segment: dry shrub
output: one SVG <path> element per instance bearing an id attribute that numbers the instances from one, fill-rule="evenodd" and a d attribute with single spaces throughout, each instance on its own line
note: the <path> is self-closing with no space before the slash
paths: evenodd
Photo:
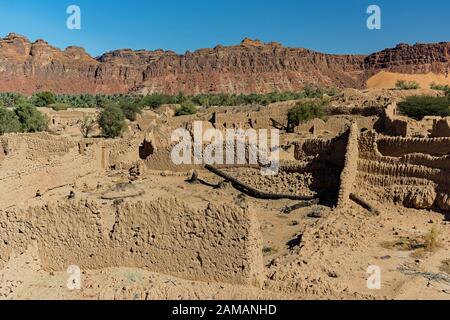
<path id="1" fill-rule="evenodd" d="M 435 224 L 430 231 L 425 235 L 424 240 L 424 249 L 427 251 L 433 251 L 440 247 L 439 238 L 439 231 Z"/>
<path id="2" fill-rule="evenodd" d="M 401 237 L 397 240 L 393 241 L 386 241 L 381 243 L 381 247 L 388 249 L 395 249 L 403 251 L 412 251 L 420 248 L 423 246 L 418 239 L 414 238 L 406 237 Z"/>
<path id="3" fill-rule="evenodd" d="M 439 231 L 437 227 L 433 226 L 429 232 L 423 236 L 414 238 L 410 237 L 400 237 L 398 240 L 382 242 L 381 245 L 383 248 L 390 249 L 395 249 L 403 251 L 414 251 L 413 256 L 419 257 L 424 255 L 427 252 L 432 252 L 440 247 L 439 236 Z"/>
<path id="4" fill-rule="evenodd" d="M 267 246 L 266 246 L 264 247 L 263 247 L 262 251 L 264 256 L 269 256 L 274 254 L 278 251 L 275 248 Z"/>

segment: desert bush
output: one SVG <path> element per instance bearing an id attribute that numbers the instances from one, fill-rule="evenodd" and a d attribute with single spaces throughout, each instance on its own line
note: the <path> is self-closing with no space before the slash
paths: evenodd
<path id="1" fill-rule="evenodd" d="M 47 107 L 52 104 L 56 103 L 56 97 L 53 93 L 49 92 L 42 92 L 33 95 L 30 102 L 35 106 L 40 107 Z"/>
<path id="2" fill-rule="evenodd" d="M 439 236 L 439 231 L 435 224 L 425 236 L 424 239 L 424 249 L 427 251 L 433 251 L 440 247 Z"/>
<path id="3" fill-rule="evenodd" d="M 444 91 L 447 96 L 450 96 L 450 86 L 448 85 L 441 85 L 434 83 L 432 83 L 430 87 L 431 89 L 440 91 Z"/>
<path id="4" fill-rule="evenodd" d="M 100 114 L 98 119 L 98 123 L 100 127 L 103 136 L 107 138 L 115 138 L 121 135 L 124 130 L 126 126 L 125 116 L 122 111 L 120 107 L 116 105 L 110 105 L 105 108 Z"/>
<path id="5" fill-rule="evenodd" d="M 36 107 L 29 104 L 22 104 L 17 106 L 14 111 L 18 119 L 21 124 L 21 130 L 24 132 L 39 132 L 44 131 L 48 129 L 48 120 L 45 115 L 38 111 Z"/>
<path id="6" fill-rule="evenodd" d="M 297 103 L 295 106 L 288 111 L 288 131 L 293 133 L 294 128 L 300 124 L 317 118 L 321 118 L 325 115 L 324 108 L 324 101 L 316 101 L 312 100 L 310 101 L 305 101 Z"/>
<path id="7" fill-rule="evenodd" d="M 306 98 L 322 98 L 326 91 L 317 86 L 309 83 L 307 83 L 304 87 L 303 91 Z"/>
<path id="8" fill-rule="evenodd" d="M 87 116 L 81 120 L 80 125 L 80 130 L 83 136 L 83 137 L 88 138 L 89 136 L 94 130 L 96 122 L 95 119 L 89 116 Z"/>
<path id="9" fill-rule="evenodd" d="M 141 102 L 142 106 L 149 107 L 154 109 L 164 104 L 173 104 L 177 103 L 177 101 L 176 97 L 168 95 L 160 94 L 156 93 L 154 94 L 148 95 L 144 97 L 143 97 Z"/>
<path id="10" fill-rule="evenodd" d="M 381 247 L 388 249 L 394 249 L 404 251 L 413 251 L 412 254 L 413 257 L 423 257 L 426 253 L 434 251 L 441 246 L 439 239 L 439 232 L 438 228 L 434 225 L 428 233 L 422 236 L 418 237 L 400 237 L 399 239 L 392 241 L 386 241 L 381 243 Z"/>
<path id="11" fill-rule="evenodd" d="M 381 246 L 386 249 L 394 249 L 402 251 L 412 251 L 420 249 L 423 249 L 424 245 L 418 238 L 404 237 L 400 237 L 399 239 L 392 241 L 385 241 L 381 243 Z"/>
<path id="12" fill-rule="evenodd" d="M 120 103 L 119 106 L 121 109 L 126 118 L 131 121 L 135 121 L 138 113 L 139 114 L 142 113 L 142 110 L 140 105 L 139 104 L 128 101 L 124 101 Z"/>
<path id="13" fill-rule="evenodd" d="M 188 100 L 188 101 L 183 102 L 180 106 L 176 111 L 175 114 L 176 116 L 191 115 L 196 114 L 197 110 L 197 108 L 193 102 Z"/>
<path id="14" fill-rule="evenodd" d="M 414 81 L 398 80 L 396 83 L 396 88 L 400 90 L 409 90 L 420 89 L 420 84 Z"/>
<path id="15" fill-rule="evenodd" d="M 21 124 L 17 116 L 14 111 L 11 111 L 3 107 L 0 107 L 0 135 L 2 135 L 6 133 L 12 133 L 19 132 L 23 129 L 22 128 Z"/>
<path id="16" fill-rule="evenodd" d="M 27 98 L 21 94 L 15 93 L 0 93 L 0 105 L 2 105 L 9 108 L 14 107 L 19 104 L 24 103 L 26 102 Z"/>
<path id="17" fill-rule="evenodd" d="M 274 254 L 278 252 L 277 251 L 275 248 L 269 246 L 265 246 L 262 248 L 262 252 L 264 256 L 269 256 Z"/>
<path id="18" fill-rule="evenodd" d="M 446 85 L 441 85 L 434 83 L 433 82 L 430 86 L 431 89 L 441 91 L 446 91 L 450 90 L 450 86 Z"/>
<path id="19" fill-rule="evenodd" d="M 414 119 L 418 120 L 422 120 L 426 116 L 441 116 L 443 117 L 450 116 L 450 97 L 443 97 L 421 96 L 411 96 L 398 103 L 398 107 L 401 112 L 406 115 Z"/>

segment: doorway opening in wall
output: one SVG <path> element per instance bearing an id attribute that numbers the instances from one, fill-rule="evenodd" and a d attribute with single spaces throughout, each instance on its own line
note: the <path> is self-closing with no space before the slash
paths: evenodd
<path id="1" fill-rule="evenodd" d="M 154 153 L 154 147 L 151 141 L 144 140 L 142 144 L 140 145 L 139 150 L 139 155 L 140 159 L 145 160 L 151 155 Z"/>

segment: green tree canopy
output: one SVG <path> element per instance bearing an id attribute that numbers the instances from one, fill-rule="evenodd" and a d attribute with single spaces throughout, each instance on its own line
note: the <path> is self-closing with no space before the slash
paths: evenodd
<path id="1" fill-rule="evenodd" d="M 187 100 L 181 104 L 181 106 L 177 109 L 175 114 L 176 116 L 191 115 L 196 114 L 197 110 L 196 106 L 195 105 L 192 101 L 188 100 Z"/>
<path id="2" fill-rule="evenodd" d="M 115 138 L 121 135 L 124 130 L 126 126 L 125 116 L 122 111 L 120 107 L 116 105 L 110 105 L 105 108 L 99 115 L 98 123 L 101 129 L 102 135 L 107 138 Z"/>
<path id="3" fill-rule="evenodd" d="M 422 120 L 426 116 L 440 116 L 445 117 L 450 116 L 450 97 L 448 96 L 443 97 L 421 96 L 411 96 L 406 98 L 398 104 L 399 110 L 404 114 L 414 119 L 418 120 Z"/>
<path id="4" fill-rule="evenodd" d="M 32 102 L 32 104 L 33 104 L 38 107 L 46 107 L 52 104 L 56 103 L 56 97 L 53 93 L 49 92 L 43 92 L 33 95 Z"/>
<path id="5" fill-rule="evenodd" d="M 322 118 L 325 114 L 323 107 L 323 101 L 307 101 L 303 102 L 299 102 L 292 108 L 288 112 L 288 131 L 292 132 L 295 127 L 302 123 L 312 120 L 316 118 Z"/>
<path id="6" fill-rule="evenodd" d="M 0 107 L 0 135 L 2 135 L 6 133 L 12 133 L 19 132 L 23 129 L 22 128 L 21 124 L 18 118 L 14 112 L 7 109 L 3 107 Z"/>
<path id="7" fill-rule="evenodd" d="M 119 104 L 119 105 L 124 115 L 127 119 L 131 121 L 135 121 L 137 117 L 137 114 L 143 113 L 142 112 L 141 106 L 137 103 L 132 102 L 128 101 L 124 101 Z"/>
<path id="8" fill-rule="evenodd" d="M 44 131 L 48 129 L 48 120 L 42 113 L 38 111 L 36 107 L 28 104 L 22 104 L 17 107 L 14 111 L 17 117 L 21 124 L 23 132 L 39 132 Z"/>

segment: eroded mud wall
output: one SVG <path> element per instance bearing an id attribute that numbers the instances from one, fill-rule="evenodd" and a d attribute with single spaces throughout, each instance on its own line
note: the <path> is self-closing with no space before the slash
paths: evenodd
<path id="1" fill-rule="evenodd" d="M 16 205 L 35 196 L 38 190 L 43 193 L 49 189 L 73 183 L 77 178 L 102 169 L 101 154 L 101 147 L 93 144 L 82 144 L 74 140 L 43 133 L 41 134 L 14 134 L 2 136 L 0 140 L 0 191 L 2 195 L 0 203 L 0 208 Z"/>
<path id="2" fill-rule="evenodd" d="M 406 154 L 419 153 L 433 155 L 438 156 L 442 156 L 450 153 L 450 138 L 400 138 L 385 137 L 378 139 L 377 144 L 378 149 L 381 154 L 385 156 L 398 157 Z"/>
<path id="3" fill-rule="evenodd" d="M 163 198 L 148 202 L 126 202 L 109 207 L 112 212 L 105 212 L 95 202 L 79 201 L 71 201 L 30 208 L 25 210 L 13 209 L 0 212 L 0 264 L 5 263 L 13 253 L 20 254 L 34 241 L 38 243 L 39 253 L 44 268 L 49 271 L 65 271 L 69 265 L 76 265 L 83 269 L 96 269 L 112 267 L 137 267 L 160 273 L 172 275 L 186 279 L 256 285 L 260 285 L 262 266 L 262 241 L 256 216 L 251 209 L 243 209 L 234 205 L 209 205 L 202 209 L 195 209 L 183 202 L 174 198 Z M 104 215 L 112 214 L 114 223 L 108 223 Z"/>
<path id="4" fill-rule="evenodd" d="M 446 211 L 450 210 L 450 138 L 395 138 L 379 137 L 375 132 L 368 132 L 361 135 L 359 142 L 360 156 L 358 164 L 358 171 L 357 182 L 363 192 L 369 197 L 382 201 L 388 201 L 409 207 L 420 209 L 438 208 Z"/>
<path id="5" fill-rule="evenodd" d="M 355 189 L 355 185 L 357 174 L 359 151 L 358 141 L 359 131 L 357 124 L 353 123 L 350 128 L 348 133 L 348 137 L 345 158 L 345 162 L 344 167 L 341 174 L 340 183 L 339 193 L 338 198 L 338 207 L 340 208 L 344 207 L 349 204 L 350 199 L 350 195 L 353 191 Z"/>

